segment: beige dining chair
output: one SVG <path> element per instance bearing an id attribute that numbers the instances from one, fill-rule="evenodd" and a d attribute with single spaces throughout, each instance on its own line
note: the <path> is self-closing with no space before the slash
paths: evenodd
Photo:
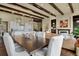
<path id="1" fill-rule="evenodd" d="M 61 35 L 57 36 L 55 36 L 51 38 L 49 43 L 48 48 L 40 49 L 38 49 L 30 53 L 34 56 L 60 56 L 62 47 L 63 42 L 63 38 L 65 38 Z"/>
<path id="2" fill-rule="evenodd" d="M 38 46 L 44 45 L 42 44 L 46 44 L 45 36 L 45 32 L 36 32 L 36 40 L 38 43 L 37 42 Z M 40 45 L 40 43 L 41 43 L 41 44 Z"/>
<path id="3" fill-rule="evenodd" d="M 9 34 L 10 33 L 4 33 L 3 38 L 4 43 L 8 56 L 29 56 L 28 52 L 25 50 L 22 51 L 18 50 L 20 51 L 16 50 L 16 48 L 14 42 L 12 38 Z"/>

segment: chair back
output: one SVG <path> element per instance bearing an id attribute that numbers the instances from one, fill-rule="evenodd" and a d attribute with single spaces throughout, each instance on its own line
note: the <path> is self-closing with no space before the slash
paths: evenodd
<path id="1" fill-rule="evenodd" d="M 11 56 L 15 55 L 15 48 L 13 40 L 9 34 L 10 33 L 4 33 L 3 38 L 4 44 L 6 48 L 8 55 Z"/>
<path id="2" fill-rule="evenodd" d="M 36 39 L 40 42 L 46 43 L 45 42 L 45 32 L 37 32 L 36 35 Z"/>
<path id="3" fill-rule="evenodd" d="M 36 35 L 36 39 L 37 47 L 41 47 L 42 46 L 46 43 L 45 38 L 45 32 L 37 32 Z"/>
<path id="4" fill-rule="evenodd" d="M 47 55 L 50 56 L 60 56 L 62 47 L 63 42 L 63 38 L 65 38 L 61 35 L 53 37 L 52 37 L 49 43 L 48 48 Z"/>

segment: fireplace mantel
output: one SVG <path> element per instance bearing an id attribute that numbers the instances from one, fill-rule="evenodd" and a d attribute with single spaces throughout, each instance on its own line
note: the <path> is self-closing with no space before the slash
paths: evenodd
<path id="1" fill-rule="evenodd" d="M 60 32 L 70 34 L 70 29 L 56 29 L 58 30 L 58 34 L 62 33 Z"/>

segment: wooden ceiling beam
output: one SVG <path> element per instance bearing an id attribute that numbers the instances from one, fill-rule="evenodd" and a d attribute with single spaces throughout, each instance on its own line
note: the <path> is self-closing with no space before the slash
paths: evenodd
<path id="1" fill-rule="evenodd" d="M 21 14 L 17 13 L 13 13 L 15 15 L 17 15 L 21 16 L 30 18 L 35 19 L 39 19 L 41 18 L 37 18 L 24 15 L 24 16 Z M 12 13 L 11 11 L 7 11 L 7 10 L 0 9 L 0 11 L 12 14 Z"/>
<path id="2" fill-rule="evenodd" d="M 72 3 L 68 3 L 69 6 L 72 13 L 74 13 L 74 9 L 73 8 Z"/>
<path id="3" fill-rule="evenodd" d="M 52 7 L 56 9 L 61 15 L 65 15 L 64 14 L 54 3 L 49 3 Z"/>
<path id="4" fill-rule="evenodd" d="M 23 8 L 23 9 L 32 11 L 32 12 L 45 17 L 48 18 L 50 17 L 48 16 L 38 12 L 26 7 L 16 3 L 9 3 L 9 4 L 17 6 Z"/>
<path id="5" fill-rule="evenodd" d="M 35 7 L 51 15 L 56 17 L 57 16 L 44 8 L 34 3 L 28 3 Z"/>
<path id="6" fill-rule="evenodd" d="M 18 10 L 14 8 L 6 6 L 0 4 L 0 7 L 12 10 L 17 11 L 17 12 L 27 14 L 31 16 L 37 17 L 43 19 L 43 18 L 36 15 L 31 14 L 23 11 Z"/>

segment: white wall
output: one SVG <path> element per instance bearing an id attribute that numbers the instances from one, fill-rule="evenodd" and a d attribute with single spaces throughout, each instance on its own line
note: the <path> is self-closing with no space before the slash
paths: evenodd
<path id="1" fill-rule="evenodd" d="M 59 29 L 70 29 L 70 34 L 73 30 L 73 22 L 72 15 L 62 15 L 64 16 L 60 16 L 56 17 L 57 22 L 56 25 L 57 25 L 56 28 Z M 60 28 L 60 20 L 68 20 L 68 27 L 66 28 Z"/>
<path id="2" fill-rule="evenodd" d="M 48 19 L 43 19 L 42 22 L 42 29 L 44 32 L 47 31 L 51 32 L 50 28 L 51 30 L 51 22 L 50 18 L 46 18 Z"/>
<path id="3" fill-rule="evenodd" d="M 56 18 L 53 18 L 51 17 L 51 18 L 45 19 L 43 20 L 43 31 L 45 31 L 45 26 L 47 26 L 48 23 L 49 32 L 51 32 L 51 20 L 56 19 L 56 25 L 58 25 L 56 26 L 57 29 L 70 29 L 70 34 L 73 31 L 73 15 L 78 15 L 79 13 L 78 12 L 73 14 L 63 15 L 63 16 L 61 15 L 61 16 L 58 16 Z M 69 23 L 68 24 L 69 26 L 67 28 L 60 28 L 59 23 L 60 20 L 65 20 L 68 19 Z M 78 13 L 78 14 L 77 14 Z M 57 32 L 58 33 L 58 32 Z"/>
<path id="4" fill-rule="evenodd" d="M 53 17 L 49 18 L 43 19 L 42 24 L 43 28 L 42 26 L 44 32 L 46 29 L 46 27 L 48 27 L 48 31 L 46 32 L 51 32 L 52 27 L 51 26 L 51 20 L 56 19 L 56 17 Z"/>
<path id="5" fill-rule="evenodd" d="M 63 29 L 59 27 L 59 21 L 62 20 L 68 19 L 69 21 L 69 25 L 68 23 L 69 27 L 67 28 L 63 28 L 66 29 L 70 29 L 70 33 L 74 32 L 73 31 L 73 16 L 78 15 L 79 15 L 79 11 L 73 11 L 75 12 L 71 14 L 67 14 L 62 16 L 58 16 L 56 17 L 57 23 L 57 29 Z"/>
<path id="6" fill-rule="evenodd" d="M 32 26 L 33 28 L 33 22 L 31 18 L 28 18 L 15 15 L 3 12 L 0 12 L 0 18 L 2 18 L 2 21 L 8 21 L 8 31 L 11 31 L 11 28 L 16 28 L 14 29 L 18 28 L 18 24 L 16 23 L 18 18 L 21 18 L 19 17 L 23 18 L 23 21 L 21 22 L 26 23 L 25 26 L 25 30 L 33 30 Z M 28 29 L 29 28 L 31 29 Z"/>
<path id="7" fill-rule="evenodd" d="M 57 18 L 54 17 L 43 19 L 42 24 L 42 28 L 44 32 L 46 29 L 46 27 L 48 27 L 48 31 L 51 32 L 51 21 L 52 19 L 56 19 L 57 23 L 57 27 L 55 28 L 59 29 L 63 29 L 59 27 L 59 21 L 62 20 L 68 19 L 69 21 L 69 27 L 67 28 L 63 28 L 66 29 L 70 29 L 71 31 L 70 32 L 74 31 L 73 30 L 73 16 L 75 15 L 79 15 L 79 11 L 78 11 L 74 12 L 75 13 L 68 15 L 70 14 L 65 15 L 61 16 L 63 15 L 59 16 L 55 17 Z M 14 21 L 12 22 L 14 22 L 18 21 L 16 19 L 22 16 L 19 16 L 7 13 L 3 12 L 0 12 L 0 18 L 2 18 L 2 21 L 8 21 L 9 22 L 8 31 L 12 30 L 11 29 L 11 26 L 12 28 L 14 24 L 12 25 L 11 24 L 10 22 Z M 28 27 L 32 27 L 32 31 L 33 29 L 33 22 L 31 18 L 27 18 L 25 17 L 23 21 L 26 23 L 27 23 L 25 27 L 25 29 L 29 28 L 26 26 L 31 25 Z M 16 25 L 15 27 L 17 27 Z"/>

